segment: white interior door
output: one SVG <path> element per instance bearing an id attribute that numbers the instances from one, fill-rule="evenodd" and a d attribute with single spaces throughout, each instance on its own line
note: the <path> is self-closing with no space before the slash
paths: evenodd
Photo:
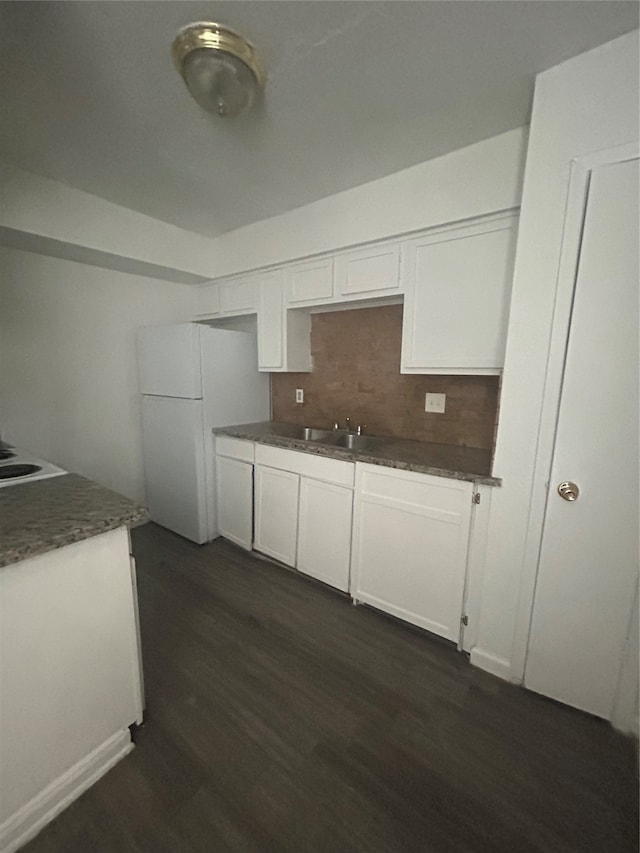
<path id="1" fill-rule="evenodd" d="M 526 687 L 610 720 L 629 627 L 638 571 L 639 482 L 638 315 L 638 159 L 599 167 L 591 175 L 566 360 L 525 675 Z M 570 480 L 580 489 L 576 500 L 566 500 L 558 493 L 558 485 Z"/>

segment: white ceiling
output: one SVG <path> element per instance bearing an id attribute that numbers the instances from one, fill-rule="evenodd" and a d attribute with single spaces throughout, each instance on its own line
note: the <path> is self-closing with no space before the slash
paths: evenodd
<path id="1" fill-rule="evenodd" d="M 555 0 L 411 2 L 237 0 L 208 3 L 179 0 L 124 2 L 12 2 L 0 2 L 2 103 L 0 159 L 197 233 L 213 236 L 402 169 L 528 122 L 535 73 L 638 27 L 638 2 Z M 231 25 L 255 43 L 265 59 L 269 74 L 264 102 L 250 115 L 223 120 L 200 111 L 171 63 L 169 47 L 178 28 L 194 20 L 216 20 Z"/>

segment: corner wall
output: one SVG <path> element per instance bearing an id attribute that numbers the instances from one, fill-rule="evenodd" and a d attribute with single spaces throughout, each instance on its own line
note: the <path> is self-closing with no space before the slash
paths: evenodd
<path id="1" fill-rule="evenodd" d="M 192 316 L 192 288 L 11 249 L 0 249 L 0 427 L 3 437 L 68 470 L 82 474 L 133 499 L 145 501 L 135 340 L 137 326 L 184 321 Z"/>
<path id="2" fill-rule="evenodd" d="M 638 141 L 638 30 L 542 73 L 537 78 L 524 185 L 494 467 L 494 475 L 503 479 L 502 488 L 494 489 L 477 647 L 472 651 L 471 662 L 502 677 L 520 681 L 523 676 L 539 551 L 561 380 L 562 356 L 569 321 L 570 297 L 561 299 L 565 316 L 558 316 L 557 287 L 572 159 Z M 560 352 L 559 365 L 548 359 Z"/>

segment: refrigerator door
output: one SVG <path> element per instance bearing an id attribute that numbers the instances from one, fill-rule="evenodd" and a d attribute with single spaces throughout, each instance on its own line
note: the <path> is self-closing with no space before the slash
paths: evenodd
<path id="1" fill-rule="evenodd" d="M 202 383 L 200 349 L 200 326 L 190 323 L 180 324 L 140 328 L 138 332 L 138 359 L 140 390 L 141 394 L 192 399 L 202 398 Z"/>
<path id="2" fill-rule="evenodd" d="M 208 540 L 207 498 L 202 401 L 146 396 L 142 400 L 143 448 L 147 499 L 151 520 L 199 544 Z"/>

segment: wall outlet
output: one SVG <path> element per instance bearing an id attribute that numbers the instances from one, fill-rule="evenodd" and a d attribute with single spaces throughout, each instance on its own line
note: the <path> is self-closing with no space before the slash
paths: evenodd
<path id="1" fill-rule="evenodd" d="M 425 398 L 425 411 L 433 413 L 445 413 L 445 408 L 446 394 L 442 393 L 426 393 Z"/>
<path id="2" fill-rule="evenodd" d="M 295 403 L 300 404 L 304 402 L 304 390 L 302 389 L 296 389 L 295 392 Z"/>

